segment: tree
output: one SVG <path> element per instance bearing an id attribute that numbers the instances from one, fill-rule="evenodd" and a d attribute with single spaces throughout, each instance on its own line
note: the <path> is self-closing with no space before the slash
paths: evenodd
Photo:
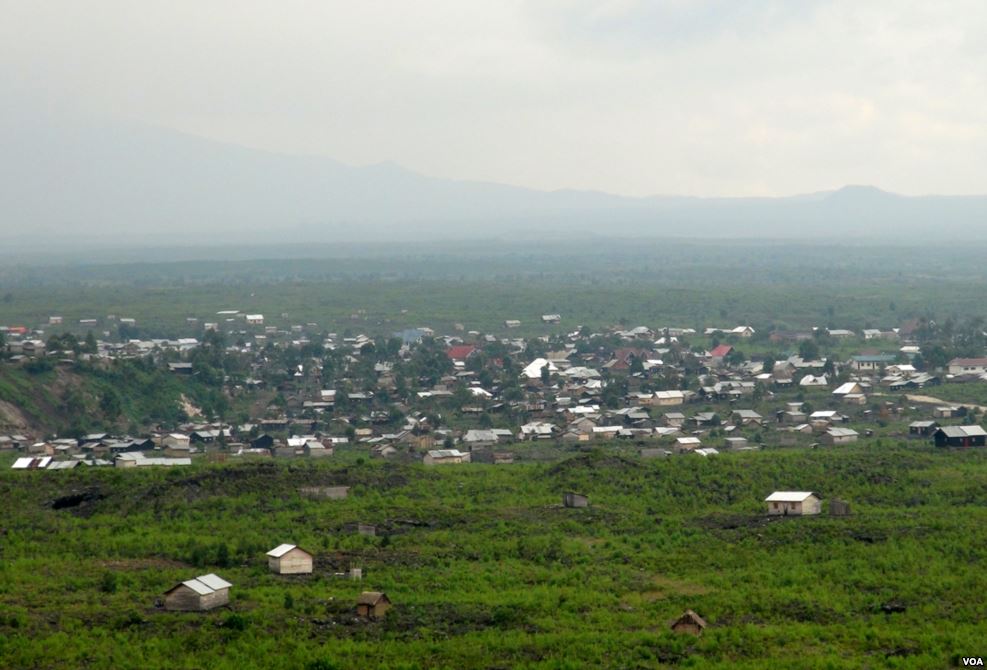
<path id="1" fill-rule="evenodd" d="M 98 352 L 98 345 L 95 337 L 92 331 L 88 331 L 84 342 L 83 351 L 86 353 L 94 354 Z"/>
<path id="2" fill-rule="evenodd" d="M 551 374 L 548 362 L 540 369 L 540 375 L 542 383 L 546 385 L 550 383 Z"/>
<path id="3" fill-rule="evenodd" d="M 799 345 L 799 356 L 804 360 L 817 360 L 820 354 L 820 349 L 818 343 L 812 339 L 805 339 Z"/>
<path id="4" fill-rule="evenodd" d="M 770 355 L 765 355 L 762 366 L 762 372 L 767 373 L 773 372 L 776 361 L 774 357 Z"/>

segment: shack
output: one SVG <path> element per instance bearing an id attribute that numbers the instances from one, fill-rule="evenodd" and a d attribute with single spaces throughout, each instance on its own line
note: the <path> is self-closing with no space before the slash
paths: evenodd
<path id="1" fill-rule="evenodd" d="M 671 624 L 671 630 L 676 633 L 688 634 L 699 636 L 708 625 L 704 619 L 692 610 L 688 610 Z"/>
<path id="2" fill-rule="evenodd" d="M 313 570 L 313 555 L 298 546 L 291 544 L 282 544 L 267 553 L 269 569 L 276 574 L 288 575 L 293 574 L 311 574 Z"/>
<path id="3" fill-rule="evenodd" d="M 229 589 L 233 585 L 214 574 L 210 573 L 180 583 L 164 593 L 164 609 L 171 611 L 207 611 L 225 605 L 229 602 Z"/>
<path id="4" fill-rule="evenodd" d="M 384 592 L 362 592 L 358 599 L 356 611 L 358 616 L 370 619 L 377 619 L 382 618 L 391 607 L 392 603 Z"/>

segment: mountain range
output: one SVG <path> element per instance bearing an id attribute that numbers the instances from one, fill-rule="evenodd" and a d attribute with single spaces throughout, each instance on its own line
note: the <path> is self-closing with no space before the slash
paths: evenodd
<path id="1" fill-rule="evenodd" d="M 627 197 L 588 191 L 542 191 L 498 184 L 427 177 L 390 163 L 355 168 L 325 157 L 275 154 L 127 122 L 56 120 L 49 116 L 8 117 L 0 130 L 2 178 L 0 182 L 0 243 L 25 248 L 60 244 L 78 247 L 207 244 L 375 242 L 429 239 L 551 239 L 557 236 L 598 236 L 779 239 L 843 241 L 887 239 L 898 243 L 987 239 L 987 196 L 901 196 L 870 186 L 848 186 L 838 190 L 778 198 Z"/>

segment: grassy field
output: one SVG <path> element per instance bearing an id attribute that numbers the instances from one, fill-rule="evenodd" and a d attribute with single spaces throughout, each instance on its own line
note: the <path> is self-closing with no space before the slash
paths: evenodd
<path id="1" fill-rule="evenodd" d="M 7 668 L 598 668 L 708 667 L 713 668 L 936 668 L 950 666 L 958 655 L 984 653 L 982 595 L 987 587 L 987 451 L 937 451 L 925 446 L 868 445 L 834 449 L 779 450 L 641 462 L 611 446 L 554 463 L 434 468 L 365 462 L 354 448 L 328 463 L 250 463 L 148 471 L 0 472 L 0 496 L 9 503 L 0 531 L 0 666 Z M 165 613 L 153 605 L 176 582 L 212 570 L 234 583 L 230 608 L 197 614 Z M 761 500 L 775 489 L 811 490 L 852 501 L 852 517 L 766 519 Z M 281 542 L 295 542 L 317 554 L 315 575 L 289 578 L 268 574 L 263 553 Z M 396 605 L 380 623 L 355 620 L 352 605 L 362 589 L 384 590 Z M 703 637 L 675 636 L 667 624 L 689 607 L 711 623 Z M 314 502 L 299 495 L 299 486 L 342 483 L 353 487 L 347 500 Z M 573 489 L 590 495 L 589 509 L 564 509 L 560 493 Z M 378 525 L 378 537 L 362 537 L 345 528 L 354 521 Z M 364 568 L 362 584 L 332 577 L 352 565 Z"/>

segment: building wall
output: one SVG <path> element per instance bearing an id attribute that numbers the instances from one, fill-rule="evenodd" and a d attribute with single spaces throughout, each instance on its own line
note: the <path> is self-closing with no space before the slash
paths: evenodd
<path id="1" fill-rule="evenodd" d="M 182 585 L 166 595 L 164 605 L 166 610 L 179 611 L 197 611 L 208 609 L 204 600 L 204 596 L 201 596 L 191 589 Z"/>
<path id="2" fill-rule="evenodd" d="M 277 574 L 310 574 L 313 570 L 313 564 L 312 557 L 305 552 L 296 548 L 288 552 L 279 558 L 273 557 L 268 557 L 269 568 Z"/>

